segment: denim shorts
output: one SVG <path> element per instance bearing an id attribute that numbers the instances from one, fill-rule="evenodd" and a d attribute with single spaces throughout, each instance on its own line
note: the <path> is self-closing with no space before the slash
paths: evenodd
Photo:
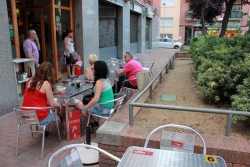
<path id="1" fill-rule="evenodd" d="M 51 120 L 55 118 L 55 114 L 54 113 L 50 113 L 46 118 L 39 122 L 41 124 L 39 125 L 44 125 L 51 121 Z"/>
<path id="2" fill-rule="evenodd" d="M 95 104 L 95 105 L 91 107 L 91 113 L 94 114 L 100 115 L 103 116 L 109 116 L 111 108 L 105 107 L 100 104 Z"/>

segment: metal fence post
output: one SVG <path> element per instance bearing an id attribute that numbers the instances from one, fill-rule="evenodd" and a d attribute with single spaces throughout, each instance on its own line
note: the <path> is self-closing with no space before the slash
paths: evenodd
<path id="1" fill-rule="evenodd" d="M 159 82 L 162 83 L 162 72 L 160 72 L 160 77 L 159 75 L 160 79 L 159 77 Z"/>
<path id="2" fill-rule="evenodd" d="M 131 105 L 129 105 L 129 125 L 132 126 L 133 126 L 133 106 Z"/>
<path id="3" fill-rule="evenodd" d="M 149 90 L 149 98 L 152 99 L 152 85 L 150 85 Z"/>
<path id="4" fill-rule="evenodd" d="M 165 72 L 167 75 L 168 71 L 168 65 L 170 63 L 167 63 L 167 65 L 165 67 Z"/>
<path id="5" fill-rule="evenodd" d="M 231 127 L 232 121 L 232 114 L 228 114 L 227 120 L 226 131 L 225 136 L 230 136 Z"/>

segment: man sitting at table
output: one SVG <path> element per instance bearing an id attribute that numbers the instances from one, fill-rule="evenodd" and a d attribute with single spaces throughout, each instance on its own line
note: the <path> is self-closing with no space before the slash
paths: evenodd
<path id="1" fill-rule="evenodd" d="M 142 66 L 139 62 L 134 59 L 133 60 L 133 56 L 131 52 L 125 52 L 124 57 L 124 61 L 126 62 L 125 66 L 121 69 L 118 69 L 117 72 L 118 77 L 119 75 L 119 80 L 117 84 L 118 91 L 120 91 L 120 90 L 122 86 L 134 89 L 137 89 L 137 85 L 136 74 L 138 72 L 142 72 L 143 70 Z M 115 93 L 115 86 L 113 86 L 113 90 Z M 126 79 L 128 79 L 128 81 L 123 81 Z M 125 75 L 122 74 L 126 74 L 126 78 Z"/>

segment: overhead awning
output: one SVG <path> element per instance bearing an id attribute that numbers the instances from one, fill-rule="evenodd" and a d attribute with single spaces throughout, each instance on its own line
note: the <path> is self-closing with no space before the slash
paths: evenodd
<path id="1" fill-rule="evenodd" d="M 230 28 L 232 27 L 225 29 L 227 30 L 240 30 L 240 28 Z"/>

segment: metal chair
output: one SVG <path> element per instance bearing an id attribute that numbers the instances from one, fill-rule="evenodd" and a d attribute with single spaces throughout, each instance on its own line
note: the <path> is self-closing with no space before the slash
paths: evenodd
<path id="1" fill-rule="evenodd" d="M 111 100 L 106 102 L 98 103 L 99 104 L 106 104 L 112 102 L 114 102 L 115 103 L 113 108 L 110 110 L 110 114 L 107 116 L 103 116 L 95 114 L 91 114 L 91 110 L 90 110 L 88 119 L 87 123 L 87 127 L 89 125 L 90 115 L 97 117 L 98 117 L 98 121 L 99 123 L 99 118 L 102 118 L 108 120 L 113 116 L 115 112 L 118 112 L 121 106 L 126 95 L 125 93 L 116 93 L 118 94 L 114 94 L 114 100 Z"/>
<path id="2" fill-rule="evenodd" d="M 144 71 L 148 71 L 151 78 L 152 75 L 153 77 L 152 69 L 154 65 L 155 60 L 153 60 L 145 62 L 140 58 L 138 57 L 134 57 L 135 60 L 139 62 L 142 66 Z M 147 64 L 149 65 L 146 65 Z"/>
<path id="3" fill-rule="evenodd" d="M 187 126 L 174 124 L 166 124 L 168 125 L 163 125 L 156 128 L 150 132 L 146 139 L 144 146 L 144 148 L 147 148 L 149 140 L 152 135 L 152 134 L 161 129 L 162 129 L 162 134 L 160 144 L 161 149 L 184 152 L 189 152 L 193 153 L 194 145 L 194 134 L 198 135 L 201 140 L 203 144 L 203 155 L 206 155 L 206 144 L 204 139 L 199 132 Z M 188 130 L 193 132 L 193 135 L 182 133 L 172 132 L 168 131 L 164 131 L 163 128 L 178 128 Z"/>
<path id="4" fill-rule="evenodd" d="M 42 139 L 42 146 L 41 159 L 43 159 L 44 155 L 44 147 L 45 129 L 46 127 L 53 119 L 48 122 L 48 123 L 44 125 L 40 125 L 36 112 L 36 110 L 49 110 L 55 113 L 55 118 L 54 118 L 56 122 L 59 140 L 61 141 L 59 128 L 58 126 L 57 113 L 57 109 L 53 107 L 34 107 L 18 106 L 18 105 L 14 107 L 13 108 L 16 114 L 18 123 L 18 129 L 16 147 L 16 156 L 18 155 L 19 137 L 20 131 L 27 131 L 31 132 L 33 139 L 34 137 L 34 132 L 38 132 L 43 134 Z M 21 128 L 21 125 L 26 125 L 30 125 L 30 130 L 26 128 Z M 32 129 L 32 126 L 36 126 L 42 128 L 42 130 L 38 130 L 38 128 L 35 130 Z"/>
<path id="5" fill-rule="evenodd" d="M 51 167 L 53 159 L 57 156 L 62 152 L 68 149 L 72 148 L 81 147 L 85 147 L 87 149 L 93 149 L 105 155 L 119 163 L 122 160 L 117 157 L 111 154 L 106 151 L 99 148 L 91 145 L 81 144 L 72 144 L 63 147 L 54 153 L 50 158 L 48 162 L 48 167 Z M 60 162 L 57 166 L 58 167 L 63 167 L 67 166 L 76 167 L 82 167 L 83 165 L 80 159 L 80 157 L 78 152 L 75 148 L 75 151 L 73 151 L 62 160 Z"/>

